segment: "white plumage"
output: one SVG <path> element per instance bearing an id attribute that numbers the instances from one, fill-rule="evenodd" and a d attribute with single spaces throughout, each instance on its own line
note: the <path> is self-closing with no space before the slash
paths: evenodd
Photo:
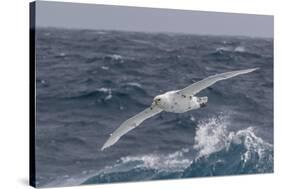
<path id="1" fill-rule="evenodd" d="M 202 80 L 192 84 L 189 86 L 180 90 L 166 92 L 166 93 L 159 95 L 154 98 L 151 106 L 143 111 L 130 118 L 121 124 L 121 126 L 112 133 L 106 143 L 102 146 L 101 151 L 109 147 L 116 143 L 121 137 L 131 130 L 135 128 L 141 124 L 145 120 L 163 111 L 177 113 L 183 113 L 192 110 L 200 108 L 205 106 L 208 100 L 208 97 L 198 97 L 194 96 L 202 90 L 214 84 L 218 81 L 227 79 L 243 74 L 249 73 L 254 71 L 259 68 L 252 68 L 254 69 L 249 69 L 234 71 L 213 75 L 206 78 Z"/>

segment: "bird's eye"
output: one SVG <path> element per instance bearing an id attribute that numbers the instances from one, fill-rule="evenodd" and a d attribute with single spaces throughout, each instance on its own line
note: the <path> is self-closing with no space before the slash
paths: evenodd
<path id="1" fill-rule="evenodd" d="M 160 101 L 162 99 L 157 99 L 157 101 Z"/>

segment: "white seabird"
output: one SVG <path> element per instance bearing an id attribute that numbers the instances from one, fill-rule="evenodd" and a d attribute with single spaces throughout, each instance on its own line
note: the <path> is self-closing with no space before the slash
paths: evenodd
<path id="1" fill-rule="evenodd" d="M 218 81 L 227 79 L 243 74 L 249 73 L 254 71 L 259 68 L 252 68 L 254 69 L 249 69 L 234 71 L 213 75 L 206 78 L 202 80 L 192 84 L 189 86 L 180 90 L 170 91 L 160 95 L 158 95 L 154 98 L 151 106 L 122 123 L 120 127 L 113 132 L 108 139 L 101 149 L 103 151 L 104 149 L 109 147 L 116 143 L 121 137 L 131 130 L 135 128 L 141 124 L 145 120 L 163 111 L 177 113 L 182 113 L 202 107 L 206 106 L 207 100 L 208 102 L 208 97 L 198 97 L 194 96 L 202 90 L 214 84 Z"/>

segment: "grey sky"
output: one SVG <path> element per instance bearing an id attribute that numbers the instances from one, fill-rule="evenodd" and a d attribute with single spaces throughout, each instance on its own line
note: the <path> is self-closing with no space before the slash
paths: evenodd
<path id="1" fill-rule="evenodd" d="M 273 16 L 258 15 L 209 12 L 196 11 L 164 9 L 118 6 L 89 4 L 71 3 L 59 2 L 37 1 L 36 6 L 36 25 L 42 27 L 57 27 L 81 29 L 123 30 L 130 31 L 161 32 L 170 32 L 196 34 L 227 35 L 233 35 L 257 37 L 273 37 Z"/>

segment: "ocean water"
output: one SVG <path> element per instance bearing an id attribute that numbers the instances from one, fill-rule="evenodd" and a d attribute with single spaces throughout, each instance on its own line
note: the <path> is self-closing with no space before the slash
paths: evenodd
<path id="1" fill-rule="evenodd" d="M 95 30 L 76 30 L 49 28 L 38 28 L 36 35 L 36 143 L 36 185 L 41 187 L 58 186 L 167 179 L 261 173 L 273 173 L 273 39 L 240 37 L 188 35 L 184 34 L 128 32 Z M 257 71 L 219 82 L 198 94 L 198 96 L 209 96 L 207 107 L 181 114 L 176 114 L 163 112 L 145 121 L 141 125 L 124 136 L 113 146 L 103 151 L 99 150 L 110 135 L 122 122 L 141 111 L 150 105 L 154 96 L 167 91 L 183 88 L 210 75 L 235 70 L 244 69 L 258 67 Z"/>

